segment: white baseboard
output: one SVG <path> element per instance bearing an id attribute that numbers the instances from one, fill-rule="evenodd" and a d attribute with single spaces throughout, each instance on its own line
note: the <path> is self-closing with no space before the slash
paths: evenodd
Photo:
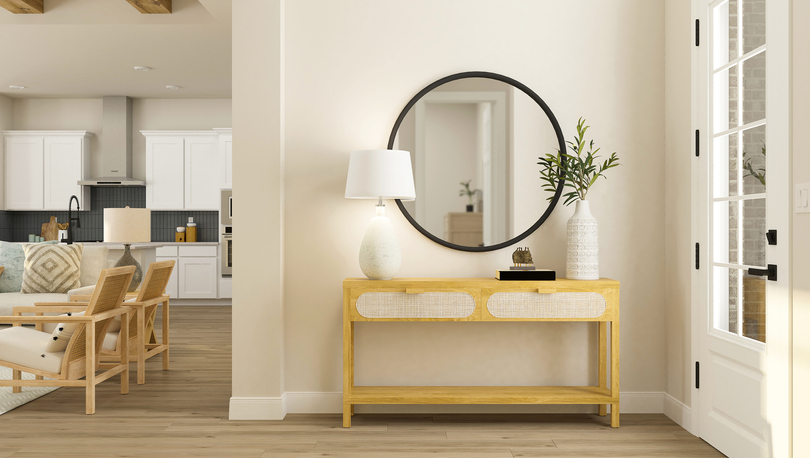
<path id="1" fill-rule="evenodd" d="M 438 414 L 463 413 L 595 413 L 597 407 L 590 405 L 410 405 L 357 405 L 356 413 L 434 413 Z M 286 392 L 282 399 L 286 413 L 322 413 L 337 414 L 342 413 L 342 392 Z M 620 409 L 624 413 L 664 413 L 665 404 L 664 400 L 666 393 L 662 392 L 622 392 Z M 231 416 L 234 411 L 234 402 L 232 397 L 231 406 Z"/>
<path id="2" fill-rule="evenodd" d="M 664 408 L 663 413 L 682 427 L 694 435 L 695 433 L 692 428 L 692 415 L 691 408 L 687 406 L 669 394 L 665 392 L 664 403 Z"/>
<path id="3" fill-rule="evenodd" d="M 280 397 L 231 397 L 229 408 L 229 420 L 283 420 L 286 414 L 285 403 L 285 396 Z"/>
<path id="4" fill-rule="evenodd" d="M 180 299 L 172 298 L 170 304 L 172 307 L 175 306 L 232 306 L 232 299 Z"/>

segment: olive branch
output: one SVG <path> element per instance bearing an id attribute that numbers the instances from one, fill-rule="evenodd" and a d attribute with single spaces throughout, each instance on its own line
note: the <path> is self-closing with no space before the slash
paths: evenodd
<path id="1" fill-rule="evenodd" d="M 567 141 L 568 147 L 571 152 L 563 152 L 558 149 L 556 154 L 550 153 L 538 158 L 540 160 L 537 164 L 541 165 L 540 175 L 543 182 L 543 189 L 551 193 L 547 200 L 552 201 L 560 180 L 564 180 L 564 187 L 573 189 L 564 194 L 566 206 L 577 200 L 585 200 L 587 193 L 600 177 L 606 178 L 604 172 L 609 169 L 620 165 L 617 153 L 612 153 L 608 159 L 601 163 L 597 154 L 601 148 L 594 149 L 594 141 L 586 142 L 585 135 L 590 126 L 585 126 L 585 119 L 580 118 L 577 125 L 577 135 L 573 141 Z"/>

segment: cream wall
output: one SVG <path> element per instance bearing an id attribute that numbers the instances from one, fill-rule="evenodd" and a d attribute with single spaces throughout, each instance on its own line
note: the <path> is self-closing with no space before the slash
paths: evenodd
<path id="1" fill-rule="evenodd" d="M 138 131 L 143 130 L 201 130 L 219 127 L 231 127 L 231 99 L 133 99 L 133 178 L 145 179 L 145 137 Z M 101 156 L 104 150 L 104 137 L 102 129 L 102 99 L 13 99 L 13 129 L 22 130 L 87 130 L 95 134 L 90 143 L 91 157 L 91 173 L 95 176 L 100 176 L 102 171 Z"/>
<path id="2" fill-rule="evenodd" d="M 807 433 L 810 428 L 810 420 L 805 412 L 810 404 L 810 394 L 806 388 L 810 385 L 810 335 L 807 331 L 810 327 L 810 241 L 807 237 L 810 232 L 810 213 L 793 214 L 792 267 L 793 297 L 793 457 L 810 456 L 810 437 Z M 806 45 L 810 40 L 810 31 L 806 26 L 810 20 L 810 3 L 804 0 L 793 0 L 792 25 L 793 50 L 792 65 L 792 139 L 793 153 L 792 158 L 793 184 L 810 183 L 810 154 L 807 149 L 806 140 L 807 127 L 810 123 L 810 90 L 806 82 L 810 80 L 810 60 L 807 55 Z"/>
<path id="3" fill-rule="evenodd" d="M 691 126 L 691 74 L 692 26 L 690 2 L 679 0 L 665 0 L 665 123 L 665 220 L 664 229 L 665 251 L 665 295 L 666 351 L 665 359 L 667 372 L 666 391 L 671 398 L 665 406 L 665 412 L 689 429 L 690 417 L 683 415 L 683 405 L 691 406 L 692 369 L 691 344 L 691 277 L 694 267 L 693 248 L 691 236 L 691 168 L 694 157 Z"/>
<path id="4" fill-rule="evenodd" d="M 285 215 L 284 310 L 285 383 L 287 392 L 341 392 L 341 281 L 348 276 L 362 276 L 357 260 L 360 243 L 375 203 L 343 199 L 349 153 L 354 150 L 384 147 L 397 114 L 413 94 L 435 79 L 458 71 L 481 70 L 503 73 L 525 83 L 546 100 L 570 138 L 581 115 L 593 126 L 590 132 L 605 152 L 618 151 L 623 163 L 588 196 L 600 225 L 601 275 L 622 281 L 622 392 L 662 392 L 666 389 L 664 203 L 664 1 L 640 0 L 566 2 L 550 1 L 468 1 L 462 10 L 455 1 L 415 0 L 407 2 L 299 0 L 286 3 L 285 115 L 286 157 Z M 357 384 L 464 384 L 595 383 L 595 340 L 588 324 L 552 324 L 362 323 L 357 325 Z M 511 249 L 480 254 L 448 250 L 426 239 L 408 224 L 391 201 L 386 205 L 404 253 L 400 276 L 493 276 L 494 269 L 510 264 Z M 531 247 L 536 263 L 565 274 L 565 223 L 574 209 L 560 206 L 537 232 L 520 244 Z M 240 303 L 251 289 L 242 278 L 235 288 L 234 308 L 262 309 L 263 302 Z M 234 34 L 262 14 L 239 15 L 237 3 L 234 7 Z M 260 161 L 276 152 L 238 148 L 239 153 Z M 242 253 L 243 267 L 257 263 L 264 253 Z M 234 56 L 234 98 L 239 90 L 237 74 L 250 68 L 239 64 Z M 235 121 L 234 141 L 257 132 L 239 131 Z M 249 338 L 257 343 L 268 336 L 265 329 Z M 250 163 L 235 164 L 235 174 L 245 173 Z M 277 194 L 265 194 L 273 210 Z M 257 65 L 267 65 L 266 59 L 255 53 Z M 260 376 L 242 373 L 255 382 Z"/>
<path id="5" fill-rule="evenodd" d="M 13 103 L 12 99 L 6 96 L 0 95 L 0 133 L 4 130 L 9 130 L 13 128 Z M 5 191 L 4 181 L 5 173 L 4 169 L 5 159 L 4 151 L 5 145 L 5 141 L 0 141 L 0 209 L 5 209 L 4 189 Z"/>

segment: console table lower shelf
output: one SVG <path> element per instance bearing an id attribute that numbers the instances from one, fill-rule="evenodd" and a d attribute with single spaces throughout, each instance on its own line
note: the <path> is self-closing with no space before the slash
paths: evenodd
<path id="1" fill-rule="evenodd" d="M 377 281 L 355 278 L 344 280 L 344 368 L 343 427 L 350 427 L 355 404 L 577 404 L 598 405 L 599 416 L 607 415 L 607 405 L 611 405 L 611 427 L 619 427 L 619 282 L 607 279 L 592 281 L 573 281 L 562 279 L 551 282 L 514 281 L 504 282 L 489 278 L 430 278 Z M 598 386 L 354 386 L 354 324 L 359 321 L 598 321 Z M 610 326 L 610 354 L 608 358 L 608 322 Z M 610 366 L 610 382 L 608 386 L 608 366 Z"/>

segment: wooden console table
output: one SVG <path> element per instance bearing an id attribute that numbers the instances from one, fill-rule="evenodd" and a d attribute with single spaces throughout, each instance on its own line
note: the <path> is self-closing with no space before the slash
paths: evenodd
<path id="1" fill-rule="evenodd" d="M 555 281 L 499 281 L 493 278 L 407 278 L 379 281 L 362 278 L 347 278 L 343 284 L 343 350 L 344 360 L 343 427 L 350 427 L 355 404 L 598 404 L 599 415 L 606 416 L 607 404 L 611 405 L 611 427 L 619 427 L 619 282 L 614 280 L 579 281 L 562 279 Z M 598 386 L 579 386 L 531 387 L 525 386 L 465 387 L 445 386 L 423 387 L 401 386 L 354 386 L 354 323 L 358 321 L 598 321 Z M 608 360 L 608 323 L 610 323 L 611 354 Z M 611 365 L 611 379 L 608 387 L 607 369 L 608 361 Z"/>

